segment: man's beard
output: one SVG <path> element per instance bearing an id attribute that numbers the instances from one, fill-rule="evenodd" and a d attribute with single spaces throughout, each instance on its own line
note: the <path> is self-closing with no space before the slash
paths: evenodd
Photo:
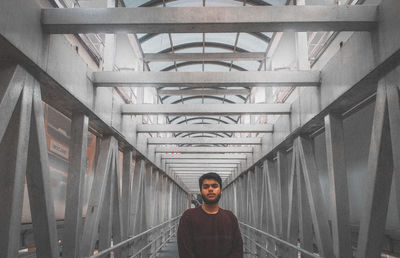
<path id="1" fill-rule="evenodd" d="M 205 197 L 202 193 L 201 195 L 203 200 L 205 204 L 214 204 L 218 203 L 221 197 L 221 193 L 217 195 L 215 199 L 211 200 L 208 199 L 206 195 Z"/>

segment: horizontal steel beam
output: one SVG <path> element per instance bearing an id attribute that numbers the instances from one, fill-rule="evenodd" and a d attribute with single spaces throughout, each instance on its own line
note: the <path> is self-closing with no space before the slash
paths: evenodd
<path id="1" fill-rule="evenodd" d="M 224 72 L 148 72 L 126 71 L 103 71 L 103 72 L 93 72 L 93 83 L 98 87 L 114 87 L 118 86 L 129 87 L 251 87 L 255 86 L 259 87 L 280 86 L 286 87 L 291 86 L 320 86 L 320 71 L 246 71 Z"/>
<path id="2" fill-rule="evenodd" d="M 164 124 L 160 125 L 156 124 L 137 124 L 137 133 L 164 132 L 185 132 L 189 133 L 214 132 L 246 132 L 273 133 L 273 124 L 191 124 L 187 125 L 183 124 Z"/>
<path id="3" fill-rule="evenodd" d="M 168 115 L 229 115 L 254 114 L 268 114 L 275 115 L 290 114 L 291 106 L 290 104 L 285 104 L 278 103 L 274 104 L 126 104 L 122 105 L 122 115 L 149 115 L 153 114 Z"/>
<path id="4" fill-rule="evenodd" d="M 170 160 L 166 160 L 165 163 L 166 165 L 175 164 L 204 164 L 202 163 L 211 164 L 240 164 L 241 162 L 241 160 L 237 159 L 238 160 L 231 159 L 233 160 L 226 160 L 208 159 L 180 159 L 174 160 L 176 159 L 172 159 Z"/>
<path id="5" fill-rule="evenodd" d="M 235 168 L 218 168 L 220 167 L 214 168 L 202 168 L 198 167 L 200 168 L 171 168 L 172 171 L 215 171 L 226 172 L 230 172 L 235 170 Z"/>
<path id="6" fill-rule="evenodd" d="M 164 154 L 160 157 L 163 159 L 168 160 L 188 159 L 205 159 L 224 160 L 244 160 L 248 158 L 245 154 Z"/>
<path id="7" fill-rule="evenodd" d="M 157 145 L 180 144 L 217 144 L 240 145 L 261 145 L 261 138 L 219 138 L 203 137 L 189 138 L 185 137 L 183 138 L 167 137 L 163 138 L 159 137 L 147 138 L 147 143 L 150 145 Z"/>
<path id="8" fill-rule="evenodd" d="M 42 26 L 45 32 L 53 34 L 102 33 L 126 32 L 131 33 L 190 33 L 213 32 L 264 32 L 297 31 L 363 31 L 370 30 L 375 26 L 377 18 L 377 6 L 333 6 L 271 6 L 265 7 L 259 6 L 255 7 L 205 7 L 133 8 L 78 8 L 42 9 Z"/>
<path id="9" fill-rule="evenodd" d="M 172 61 L 170 62 L 179 61 L 250 61 L 265 60 L 265 52 L 235 52 L 233 53 L 165 53 L 145 54 L 143 60 L 146 62 L 165 62 Z"/>
<path id="10" fill-rule="evenodd" d="M 216 164 L 198 163 L 193 163 L 191 164 L 169 164 L 168 163 L 167 168 L 205 168 L 237 168 L 237 164 Z"/>
<path id="11" fill-rule="evenodd" d="M 155 148 L 155 152 L 158 153 L 252 153 L 254 148 L 250 147 L 174 147 L 176 146 L 164 147 L 160 146 Z"/>
<path id="12" fill-rule="evenodd" d="M 188 88 L 190 89 L 172 90 L 158 90 L 158 95 L 161 96 L 194 96 L 198 95 L 207 96 L 211 95 L 216 96 L 237 95 L 247 95 L 251 92 L 250 91 L 249 89 L 200 89 L 192 89 Z"/>
<path id="13" fill-rule="evenodd" d="M 175 171 L 177 172 L 172 172 L 175 174 L 180 176 L 184 176 L 183 175 L 188 178 L 188 177 L 193 176 L 193 177 L 197 176 L 201 176 L 203 172 L 204 171 L 185 171 L 187 172 L 179 171 Z M 232 173 L 230 172 L 217 171 L 215 172 L 222 176 L 230 175 Z"/>

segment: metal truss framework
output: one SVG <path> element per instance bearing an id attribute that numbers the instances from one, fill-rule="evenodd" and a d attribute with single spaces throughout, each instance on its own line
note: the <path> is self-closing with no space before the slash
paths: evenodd
<path id="1" fill-rule="evenodd" d="M 298 113 L 299 107 L 294 104 L 290 118 L 281 118 L 293 127 L 263 125 L 255 129 L 258 125 L 238 125 L 234 128 L 198 126 L 192 128 L 152 125 L 135 125 L 132 133 L 126 129 L 127 120 L 123 116 L 121 125 L 98 116 L 99 110 L 94 110 L 76 94 L 75 89 L 63 88 L 73 84 L 71 78 L 60 77 L 51 65 L 44 67 L 28 49 L 35 43 L 42 49 L 41 34 L 32 41 L 17 42 L 8 28 L 0 27 L 0 42 L 7 52 L 0 51 L 1 56 L 21 64 L 1 66 L 0 115 L 0 163 L 5 165 L 0 168 L 0 205 L 4 208 L 0 221 L 0 257 L 15 257 L 20 247 L 19 243 L 24 181 L 26 175 L 36 252 L 39 257 L 59 257 L 57 230 L 49 179 L 49 170 L 41 99 L 48 100 L 72 119 L 73 152 L 67 190 L 67 212 L 65 216 L 64 251 L 75 257 L 92 255 L 95 248 L 122 257 L 139 253 L 147 257 L 155 254 L 162 242 L 174 233 L 173 222 L 188 205 L 188 194 L 175 177 L 165 171 L 172 168 L 178 175 L 180 169 L 191 170 L 192 177 L 207 167 L 197 169 L 170 165 L 175 162 L 191 160 L 230 160 L 238 166 L 225 174 L 223 206 L 232 209 L 240 219 L 247 250 L 260 256 L 298 257 L 298 252 L 313 256 L 313 245 L 317 246 L 319 255 L 326 257 L 351 257 L 348 186 L 346 180 L 346 168 L 343 163 L 344 155 L 343 121 L 367 97 L 376 92 L 375 110 L 369 155 L 365 196 L 357 243 L 356 258 L 378 257 L 381 253 L 391 186 L 395 185 L 397 207 L 400 207 L 400 117 L 399 82 L 400 48 L 397 40 L 389 46 L 387 38 L 399 36 L 387 28 L 388 21 L 400 21 L 388 9 L 400 10 L 400 6 L 397 0 L 384 0 L 380 6 L 381 18 L 376 17 L 377 7 L 349 7 L 350 19 L 345 19 L 346 12 L 343 8 L 331 7 L 336 11 L 325 17 L 319 13 L 319 19 L 327 20 L 328 25 L 321 24 L 320 20 L 310 21 L 314 27 L 344 30 L 369 30 L 376 27 L 376 32 L 355 33 L 322 72 L 305 72 L 307 80 L 284 80 L 298 86 L 321 86 L 323 107 L 311 115 Z M 160 161 L 155 163 L 146 157 L 158 147 L 150 148 L 145 140 L 146 156 L 138 150 L 142 137 L 132 141 L 132 135 L 148 132 L 183 132 L 270 132 L 262 141 L 262 150 L 252 157 L 242 154 L 154 154 Z M 85 139 L 89 126 L 103 133 L 93 186 L 85 219 L 82 224 L 82 183 L 86 143 Z M 336 62 L 365 39 L 373 41 L 375 58 L 373 64 L 361 62 L 363 57 L 355 56 L 355 61 L 369 67 L 365 71 L 361 65 L 354 68 L 355 78 L 344 73 L 346 88 L 339 94 L 326 94 L 326 85 L 338 85 L 342 80 L 331 75 L 340 67 L 349 68 L 349 64 Z M 75 33 L 85 30 L 96 31 L 100 25 L 84 25 L 76 16 L 81 11 L 59 10 L 47 10 L 43 12 L 45 30 L 60 33 L 70 30 Z M 313 138 L 323 126 L 325 132 L 330 194 L 329 202 L 324 201 L 318 174 Z M 172 78 L 162 81 L 137 81 L 131 74 L 126 78 L 117 74 L 109 81 L 104 80 L 105 72 L 96 72 L 93 81 L 100 93 L 108 83 L 127 84 L 147 82 L 151 85 L 176 85 Z M 3 13 L 9 6 L 26 7 L 16 0 L 16 3 L 0 4 L 0 21 L 6 23 Z M 291 16 L 304 19 L 310 8 L 296 8 Z M 67 18 L 66 27 L 54 24 L 56 11 Z M 119 149 L 123 152 L 123 173 L 119 175 Z M 38 17 L 28 17 L 25 26 L 31 21 L 40 28 Z M 88 83 L 85 72 L 78 75 L 82 78 L 81 85 Z M 254 82 L 247 79 L 242 85 L 254 86 Z M 35 3 L 25 3 L 38 13 Z M 304 97 L 311 92 L 306 89 L 299 94 Z M 69 26 L 71 22 L 78 22 L 77 27 Z M 199 83 L 199 79 L 192 79 L 191 83 Z M 304 23 L 295 28 L 301 31 Z M 59 43 L 61 38 L 51 37 Z M 275 79 L 265 83 L 278 83 Z M 54 102 L 53 96 L 61 97 Z M 67 111 L 61 107 L 65 102 Z M 143 73 L 135 73 L 139 78 Z M 223 170 L 232 168 L 221 166 Z"/>
<path id="2" fill-rule="evenodd" d="M 85 257 L 92 256 L 94 250 L 107 251 L 113 245 L 121 243 L 122 248 L 113 251 L 119 257 L 127 257 L 138 252 L 145 254 L 155 253 L 166 239 L 176 233 L 176 224 L 172 221 L 188 206 L 188 194 L 185 189 L 178 185 L 173 178 L 134 151 L 127 149 L 123 150 L 122 174 L 119 173 L 120 169 L 118 140 L 113 136 L 104 136 L 101 141 L 98 160 L 84 221 L 82 216 L 83 208 L 83 184 L 86 171 L 86 150 L 89 118 L 81 113 L 76 111 L 71 118 L 71 131 L 72 145 L 67 186 L 66 212 L 63 227 L 63 257 Z M 0 236 L 1 240 L 0 257 L 15 257 L 20 247 L 21 218 L 25 175 L 27 180 L 36 250 L 37 257 L 59 257 L 60 249 L 58 242 L 53 200 L 50 185 L 49 165 L 46 142 L 44 117 L 39 83 L 27 72 L 20 65 L 3 68 L 0 72 L 0 78 L 4 86 L 0 96 L 0 161 L 2 165 L 0 171 L 1 181 L 0 188 L 2 192 L 0 202 L 3 208 L 0 224 Z M 156 226 L 157 228 L 141 235 L 134 243 L 128 239 Z M 157 225 L 167 221 L 161 227 Z"/>
<path id="3" fill-rule="evenodd" d="M 358 245 L 356 257 L 376 257 L 381 254 L 382 238 L 385 232 L 385 223 L 388 210 L 389 198 L 392 185 L 396 185 L 396 200 L 398 206 L 400 198 L 398 184 L 400 180 L 399 165 L 400 152 L 399 148 L 400 108 L 399 94 L 400 86 L 399 70 L 398 69 L 379 80 L 376 99 L 373 126 L 368 161 L 366 196 L 357 240 L 352 239 L 349 210 L 349 197 L 344 152 L 343 117 L 335 113 L 329 113 L 324 118 L 326 149 L 326 158 L 328 165 L 330 199 L 327 204 L 323 198 L 315 156 L 314 144 L 312 138 L 298 136 L 293 139 L 291 151 L 277 150 L 275 160 L 267 159 L 254 165 L 228 184 L 224 190 L 228 198 L 223 199 L 223 205 L 235 211 L 242 224 L 249 251 L 256 254 L 260 257 L 268 254 L 274 257 L 297 257 L 299 252 L 312 256 L 314 251 L 313 244 L 317 246 L 319 255 L 323 257 L 352 257 L 352 242 L 357 241 Z M 332 235 L 325 233 L 330 231 L 327 217 L 331 218 Z M 301 248 L 295 248 L 300 242 Z M 246 206 L 240 205 L 246 202 Z"/>

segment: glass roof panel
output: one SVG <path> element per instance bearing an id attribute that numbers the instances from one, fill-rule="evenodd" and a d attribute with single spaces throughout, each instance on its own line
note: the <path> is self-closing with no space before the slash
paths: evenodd
<path id="1" fill-rule="evenodd" d="M 166 33 L 162 34 L 159 34 L 148 40 L 142 43 L 141 46 L 144 53 L 156 53 L 163 49 L 165 49 L 171 47 L 169 38 L 168 34 L 164 34 Z"/>
<path id="2" fill-rule="evenodd" d="M 233 95 L 229 95 L 225 96 L 226 99 L 231 101 L 235 103 L 244 103 L 244 100 L 241 98 L 237 96 Z"/>
<path id="3" fill-rule="evenodd" d="M 264 2 L 266 2 L 272 5 L 285 5 L 287 1 L 288 0 L 264 0 Z"/>
<path id="4" fill-rule="evenodd" d="M 257 61 L 234 61 L 233 64 L 241 67 L 249 71 L 257 71 L 260 65 L 261 64 Z"/>
<path id="5" fill-rule="evenodd" d="M 204 100 L 204 104 L 220 104 L 224 102 L 220 99 L 206 98 Z"/>
<path id="6" fill-rule="evenodd" d="M 213 0 L 209 0 L 205 2 L 206 7 L 207 6 L 239 6 L 243 6 L 243 3 L 240 1 L 235 1 Z"/>
<path id="7" fill-rule="evenodd" d="M 203 40 L 202 35 L 202 33 L 173 33 L 172 35 L 171 33 L 172 40 L 174 45 L 178 45 L 183 44 L 194 42 L 199 42 Z"/>
<path id="8" fill-rule="evenodd" d="M 222 48 L 208 47 L 207 47 L 205 49 L 205 53 L 230 53 L 233 51 L 231 50 L 226 49 Z"/>
<path id="9" fill-rule="evenodd" d="M 236 33 L 206 33 L 205 36 L 205 40 L 208 42 L 215 42 L 222 43 L 230 45 L 234 45 L 236 37 Z"/>
<path id="10" fill-rule="evenodd" d="M 179 96 L 169 96 L 169 97 L 163 100 L 163 103 L 167 104 L 172 103 L 181 99 L 181 97 Z"/>
<path id="11" fill-rule="evenodd" d="M 179 67 L 178 71 L 186 72 L 195 71 L 201 71 L 202 69 L 202 64 L 194 64 L 192 65 L 191 65 Z"/>
<path id="12" fill-rule="evenodd" d="M 172 66 L 175 64 L 172 62 L 149 62 L 148 64 L 150 68 L 151 71 L 160 71 L 166 67 Z"/>
<path id="13" fill-rule="evenodd" d="M 175 50 L 175 53 L 202 53 L 203 49 L 202 51 L 202 47 L 190 47 L 192 48 L 187 48 Z"/>
<path id="14" fill-rule="evenodd" d="M 183 6 L 190 7 L 197 7 L 202 6 L 202 1 L 196 0 L 180 0 L 178 1 L 168 1 L 166 4 L 167 7 L 185 7 Z"/>
<path id="15" fill-rule="evenodd" d="M 209 64 L 205 64 L 204 67 L 204 71 L 222 72 L 228 71 L 229 69 L 229 68 L 225 66 Z"/>
<path id="16" fill-rule="evenodd" d="M 249 34 L 245 33 L 241 33 L 239 38 L 237 46 L 240 48 L 242 48 L 252 52 L 265 52 L 267 48 L 268 45 L 269 44 L 264 41 L 257 38 Z"/>

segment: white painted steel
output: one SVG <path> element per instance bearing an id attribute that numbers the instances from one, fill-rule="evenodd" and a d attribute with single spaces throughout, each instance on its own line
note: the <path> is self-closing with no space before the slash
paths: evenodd
<path id="1" fill-rule="evenodd" d="M 216 72 L 152 72 L 120 71 L 93 72 L 93 83 L 98 87 L 113 87 L 117 86 L 132 87 L 223 87 L 266 87 L 275 86 L 273 87 L 303 86 L 307 87 L 314 86 L 319 86 L 320 82 L 320 71 L 254 71 Z"/>
<path id="2" fill-rule="evenodd" d="M 277 104 L 128 104 L 122 105 L 122 115 L 149 115 L 153 114 L 168 115 L 230 115 L 253 114 L 265 115 L 269 114 L 274 115 L 290 114 L 291 106 L 290 104 L 281 104 L 275 103 Z"/>
<path id="3" fill-rule="evenodd" d="M 186 125 L 182 124 L 165 124 L 161 125 L 157 124 L 137 124 L 137 133 L 164 132 L 186 132 L 190 133 L 203 132 L 240 132 L 269 133 L 273 132 L 273 124 L 190 124 Z"/>
<path id="4" fill-rule="evenodd" d="M 372 30 L 377 20 L 377 6 L 285 6 L 207 7 L 185 7 L 153 8 L 149 7 L 143 8 L 98 8 L 94 9 L 84 8 L 42 9 L 42 27 L 46 32 L 54 34 L 101 33 L 127 32 L 132 33 L 188 33 L 211 32 L 264 32 L 297 31 L 359 31 Z"/>

